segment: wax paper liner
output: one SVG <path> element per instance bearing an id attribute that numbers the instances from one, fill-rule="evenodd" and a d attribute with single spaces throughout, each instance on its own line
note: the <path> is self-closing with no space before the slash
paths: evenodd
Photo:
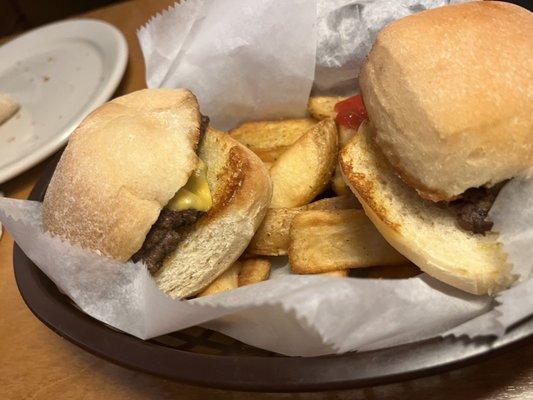
<path id="1" fill-rule="evenodd" d="M 56 285 L 86 313 L 116 328 L 141 338 L 146 339 L 199 324 L 222 332 L 251 345 L 288 355 L 312 356 L 396 345 L 435 336 L 459 326 L 485 313 L 491 307 L 492 299 L 486 296 L 474 296 L 445 285 L 426 275 L 404 280 L 379 280 L 289 275 L 287 267 L 280 258 L 271 280 L 212 296 L 190 300 L 174 300 L 159 291 L 143 264 L 121 263 L 83 249 L 43 232 L 41 224 L 41 203 L 9 199 L 0 199 L 0 218 L 22 249 Z M 504 306 L 516 300 L 514 294 L 523 290 L 520 285 L 498 298 Z M 500 325 L 483 334 L 501 335 Z M 498 321 L 507 326 L 514 322 L 513 318 Z M 473 336 L 478 333 L 466 330 L 459 333 Z"/>

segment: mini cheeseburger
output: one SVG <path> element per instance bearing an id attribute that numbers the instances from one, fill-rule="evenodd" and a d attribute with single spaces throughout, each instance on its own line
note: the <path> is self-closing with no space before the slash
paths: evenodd
<path id="1" fill-rule="evenodd" d="M 149 270 L 159 287 L 173 297 L 186 297 L 198 293 L 229 267 L 243 252 L 263 218 L 271 199 L 271 184 L 268 172 L 260 160 L 250 151 L 227 135 L 210 128 L 207 119 L 201 115 L 196 98 L 190 91 L 181 89 L 146 89 L 117 98 L 93 111 L 73 133 L 57 167 L 46 193 L 43 206 L 43 224 L 45 230 L 79 245 L 120 261 L 141 261 Z"/>
<path id="2" fill-rule="evenodd" d="M 370 122 L 362 125 L 357 136 L 341 151 L 340 164 L 345 180 L 362 204 L 368 216 L 391 245 L 430 275 L 470 293 L 481 294 L 495 292 L 510 285 L 515 277 L 497 240 L 488 213 L 499 191 L 508 179 L 529 174 L 533 166 L 533 13 L 508 3 L 486 1 L 447 6 L 422 12 L 394 22 L 381 31 L 362 68 L 359 84 Z"/>

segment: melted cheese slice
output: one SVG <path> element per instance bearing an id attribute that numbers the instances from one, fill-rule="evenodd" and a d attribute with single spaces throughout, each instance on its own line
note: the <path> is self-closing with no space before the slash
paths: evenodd
<path id="1" fill-rule="evenodd" d="M 165 207 L 171 210 L 178 211 L 193 209 L 204 212 L 210 209 L 212 205 L 212 198 L 208 184 L 207 177 L 207 168 L 203 162 L 199 160 L 198 166 L 189 179 L 185 186 L 181 188 Z"/>

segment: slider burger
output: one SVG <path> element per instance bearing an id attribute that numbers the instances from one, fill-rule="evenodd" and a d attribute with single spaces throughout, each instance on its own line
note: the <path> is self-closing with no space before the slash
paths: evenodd
<path id="1" fill-rule="evenodd" d="M 201 116 L 196 98 L 190 91 L 182 89 L 146 89 L 117 98 L 94 110 L 73 133 L 51 180 L 43 203 L 43 224 L 45 231 L 119 261 L 140 261 L 146 266 L 161 289 L 172 297 L 187 297 L 200 292 L 230 266 L 244 251 L 266 213 L 271 197 L 271 184 L 268 172 L 259 158 L 228 135 L 208 127 L 208 120 Z"/>
<path id="2" fill-rule="evenodd" d="M 368 216 L 388 242 L 427 273 L 449 284 L 474 294 L 493 293 L 513 283 L 511 269 L 493 231 L 488 213 L 497 194 L 506 181 L 514 177 L 527 176 L 533 168 L 533 13 L 509 3 L 485 1 L 447 6 L 422 12 L 394 22 L 381 31 L 363 66 L 359 79 L 360 88 L 370 123 L 362 125 L 357 135 L 341 152 L 340 163 L 345 180 L 362 204 Z"/>

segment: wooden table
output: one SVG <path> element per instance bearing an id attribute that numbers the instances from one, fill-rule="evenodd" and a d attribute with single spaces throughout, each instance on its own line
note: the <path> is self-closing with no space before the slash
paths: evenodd
<path id="1" fill-rule="evenodd" d="M 533 345 L 515 349 L 476 365 L 431 377 L 406 382 L 359 390 L 310 394 L 247 394 L 201 388 L 173 382 L 131 371 L 94 357 L 62 339 L 39 322 L 25 306 L 18 292 L 13 276 L 12 259 L 13 239 L 6 232 L 0 241 L 0 399 L 110 399 L 224 399 L 296 399 L 303 398 L 326 399 L 389 399 L 398 398 L 421 399 L 533 399 Z M 136 0 L 97 10 L 83 16 L 101 19 L 113 24 L 123 32 L 128 42 L 130 54 L 128 68 L 116 95 L 127 93 L 144 87 L 144 65 L 135 32 L 151 15 L 172 3 L 168 0 Z M 21 199 L 26 198 L 42 171 L 44 162 L 18 177 L 0 186 L 0 190 L 8 196 Z"/>

